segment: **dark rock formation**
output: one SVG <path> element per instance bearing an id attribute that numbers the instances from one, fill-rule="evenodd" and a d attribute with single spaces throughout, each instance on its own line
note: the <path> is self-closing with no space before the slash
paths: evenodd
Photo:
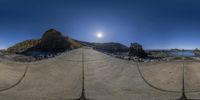
<path id="1" fill-rule="evenodd" d="M 49 29 L 51 30 L 46 31 L 43 35 L 41 39 L 38 39 L 28 40 L 18 43 L 15 45 L 7 49 L 8 52 L 13 53 L 29 55 L 33 55 L 37 54 L 37 55 L 41 53 L 42 54 L 49 54 L 53 53 L 53 54 L 67 50 L 79 48 L 82 46 L 81 44 L 75 41 L 69 37 L 68 36 L 64 37 L 60 32 L 53 29 Z"/>
<path id="2" fill-rule="evenodd" d="M 200 50 L 197 48 L 193 51 L 196 56 L 200 56 Z"/>
<path id="3" fill-rule="evenodd" d="M 131 43 L 131 45 L 129 49 L 129 56 L 135 56 L 140 58 L 144 58 L 148 56 L 147 55 L 144 50 L 143 51 L 142 45 L 141 45 L 137 43 Z"/>
<path id="4" fill-rule="evenodd" d="M 50 52 L 61 52 L 66 50 L 70 48 L 70 44 L 65 40 L 65 36 L 64 38 L 61 33 L 53 29 L 49 29 L 51 30 L 46 31 L 43 35 L 41 39 L 41 41 L 40 48 L 41 46 L 41 51 Z"/>
<path id="5" fill-rule="evenodd" d="M 3 57 L 11 60 L 23 62 L 27 62 L 40 60 L 53 57 L 60 54 L 60 52 L 62 52 L 66 50 L 69 50 L 79 48 L 83 46 L 78 42 L 74 41 L 74 40 L 67 36 L 62 36 L 62 34 L 60 32 L 53 29 L 49 29 L 51 30 L 46 31 L 43 35 L 41 39 L 38 39 L 28 40 L 18 43 L 11 47 L 6 50 L 7 51 L 5 52 L 9 54 L 2 53 L 0 50 L 0 57 Z"/>

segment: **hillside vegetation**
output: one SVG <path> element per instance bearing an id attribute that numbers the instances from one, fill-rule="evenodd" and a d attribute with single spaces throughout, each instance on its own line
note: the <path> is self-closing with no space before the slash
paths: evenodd
<path id="1" fill-rule="evenodd" d="M 7 51 L 13 53 L 20 53 L 24 52 L 28 49 L 32 48 L 40 44 L 41 42 L 41 40 L 39 39 L 34 39 L 30 40 L 26 40 L 22 42 L 18 43 L 13 46 L 8 48 Z"/>
<path id="2" fill-rule="evenodd" d="M 51 30 L 47 30 L 43 35 L 42 38 L 38 39 L 27 40 L 16 44 L 13 46 L 8 48 L 7 51 L 11 53 L 15 53 L 22 54 L 28 52 L 36 51 L 43 52 L 54 52 L 54 53 L 58 52 L 62 52 L 66 50 L 69 50 L 79 48 L 83 46 L 79 43 L 70 38 L 71 37 L 66 36 L 66 37 L 62 35 L 62 33 L 54 29 L 49 29 Z"/>

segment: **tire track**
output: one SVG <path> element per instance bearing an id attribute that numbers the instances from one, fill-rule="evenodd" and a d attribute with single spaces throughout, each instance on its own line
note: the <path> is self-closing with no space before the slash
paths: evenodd
<path id="1" fill-rule="evenodd" d="M 186 82 L 185 77 L 185 70 L 182 71 L 184 71 L 184 81 L 183 79 L 184 91 L 186 93 L 199 93 L 200 91 L 200 90 L 192 91 L 186 91 L 185 88 L 186 90 L 185 85 L 185 80 Z M 185 65 L 184 63 L 183 66 L 184 68 L 183 69 L 185 69 L 186 66 Z M 185 63 L 185 60 L 184 61 Z"/>
<path id="2" fill-rule="evenodd" d="M 160 88 L 157 87 L 148 82 L 144 77 L 141 70 L 140 69 L 139 63 L 137 61 L 137 65 L 136 63 L 138 71 L 141 77 L 145 83 L 151 87 L 160 91 L 167 92 L 181 93 L 183 91 L 175 91 L 167 90 Z M 185 91 L 184 89 L 185 93 L 199 93 L 200 91 Z M 183 64 L 182 66 L 184 67 L 186 65 Z M 185 84 L 185 80 L 184 78 L 184 82 Z M 185 87 L 184 86 L 184 88 L 185 88 Z"/>
<path id="3" fill-rule="evenodd" d="M 136 63 L 137 69 L 142 79 L 146 84 L 155 89 L 163 92 L 170 92 L 177 93 L 181 93 L 181 91 L 177 91 L 167 90 L 160 88 L 157 87 L 148 82 L 144 77 L 140 69 L 139 64 L 138 62 Z"/>
<path id="4" fill-rule="evenodd" d="M 13 88 L 20 84 L 25 77 L 27 72 L 29 68 L 29 66 L 28 64 L 25 68 L 25 70 L 21 78 L 14 84 L 9 87 L 5 88 L 0 90 L 0 92 L 3 92 Z"/>

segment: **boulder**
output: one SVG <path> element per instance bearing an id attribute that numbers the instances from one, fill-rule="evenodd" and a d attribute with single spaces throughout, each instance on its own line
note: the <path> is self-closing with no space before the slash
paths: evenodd
<path id="1" fill-rule="evenodd" d="M 144 50 L 143 51 L 142 45 L 141 45 L 137 43 L 131 43 L 129 50 L 129 55 L 131 58 L 131 56 L 140 58 L 144 58 L 148 56 L 147 55 Z"/>

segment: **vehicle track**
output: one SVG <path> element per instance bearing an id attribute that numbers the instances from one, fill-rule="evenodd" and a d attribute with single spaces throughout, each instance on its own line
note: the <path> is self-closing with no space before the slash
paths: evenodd
<path id="1" fill-rule="evenodd" d="M 155 89 L 161 91 L 166 92 L 181 93 L 182 93 L 182 96 L 177 100 L 200 100 L 200 99 L 188 99 L 186 95 L 186 93 L 196 93 L 200 92 L 200 91 L 185 91 L 185 65 L 183 62 L 182 67 L 182 91 L 175 91 L 167 90 L 160 88 L 157 87 L 148 82 L 143 75 L 141 70 L 140 69 L 139 62 L 137 62 L 137 65 L 136 63 L 138 71 L 141 77 L 146 84 Z"/>
<path id="2" fill-rule="evenodd" d="M 9 87 L 5 88 L 0 90 L 0 92 L 3 92 L 11 89 L 15 87 L 20 84 L 25 77 L 27 72 L 29 68 L 29 66 L 28 64 L 25 68 L 25 70 L 21 78 L 14 84 Z"/>
<path id="3" fill-rule="evenodd" d="M 148 82 L 143 75 L 141 70 L 140 69 L 139 62 L 136 63 L 137 69 L 141 77 L 146 84 L 155 89 L 160 91 L 167 92 L 180 93 L 181 93 L 181 91 L 177 91 L 167 90 L 160 88 L 157 87 Z"/>

